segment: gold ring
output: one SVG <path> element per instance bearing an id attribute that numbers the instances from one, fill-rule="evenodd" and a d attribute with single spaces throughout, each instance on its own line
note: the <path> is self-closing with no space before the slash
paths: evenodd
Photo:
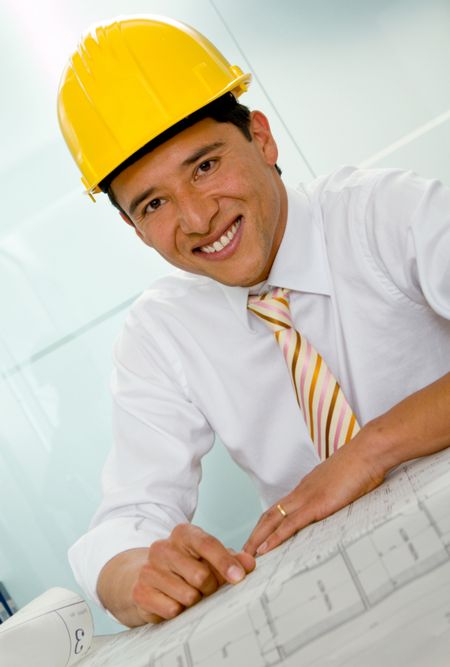
<path id="1" fill-rule="evenodd" d="M 287 512 L 286 511 L 281 504 L 277 504 L 277 506 L 276 507 L 284 519 L 287 516 Z"/>

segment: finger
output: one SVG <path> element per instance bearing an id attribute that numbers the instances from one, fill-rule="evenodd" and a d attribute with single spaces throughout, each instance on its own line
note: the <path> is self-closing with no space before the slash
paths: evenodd
<path id="1" fill-rule="evenodd" d="M 151 577 L 153 588 L 163 593 L 180 604 L 184 607 L 190 607 L 197 603 L 203 596 L 199 590 L 189 584 L 182 578 L 176 574 L 164 571 L 154 570 Z"/>
<path id="2" fill-rule="evenodd" d="M 302 510 L 288 515 L 276 529 L 269 535 L 267 537 L 264 542 L 259 545 L 257 549 L 257 554 L 262 555 L 270 551 L 298 532 L 302 528 L 311 523 L 313 519 L 308 517 Z"/>
<path id="3" fill-rule="evenodd" d="M 243 551 L 253 556 L 257 554 L 258 547 L 281 525 L 285 518 L 276 506 L 273 506 L 263 513 L 244 546 L 243 547 Z M 285 502 L 282 502 L 282 507 L 288 512 Z"/>
<path id="4" fill-rule="evenodd" d="M 255 569 L 256 565 L 256 559 L 250 554 L 243 551 L 236 553 L 236 557 L 246 572 L 246 573 L 250 573 Z"/>
<path id="5" fill-rule="evenodd" d="M 152 624 L 157 624 L 161 623 L 164 619 L 162 617 L 147 611 L 136 605 L 136 609 L 139 616 L 145 623 Z"/>
<path id="6" fill-rule="evenodd" d="M 186 570 L 184 576 L 187 582 L 193 587 L 200 591 L 203 596 L 208 596 L 215 592 L 223 582 L 223 579 L 219 573 L 215 571 L 214 567 L 204 559 L 197 560 L 193 559 L 190 569 Z"/>
<path id="7" fill-rule="evenodd" d="M 149 587 L 143 587 L 138 581 L 133 590 L 132 597 L 136 607 L 149 614 L 149 618 L 156 616 L 166 620 L 174 618 L 184 610 L 184 606 L 160 591 Z"/>
<path id="8" fill-rule="evenodd" d="M 228 548 L 229 553 L 236 557 L 246 572 L 246 573 L 250 573 L 255 569 L 256 565 L 256 561 L 254 557 L 249 554 L 242 551 L 238 552 L 232 548 Z"/>
<path id="9" fill-rule="evenodd" d="M 227 583 L 226 579 L 221 575 L 219 571 L 215 569 L 215 567 L 206 561 L 202 559 L 202 562 L 205 562 L 213 574 L 217 582 L 217 588 L 221 587 L 223 584 Z"/>
<path id="10" fill-rule="evenodd" d="M 228 548 L 229 553 L 236 557 L 244 569 L 246 573 L 250 573 L 255 569 L 256 563 L 255 558 L 249 554 L 241 552 L 236 552 L 234 549 Z M 208 564 L 213 571 L 216 578 L 219 586 L 222 586 L 226 581 L 216 569 L 210 564 Z"/>
<path id="11" fill-rule="evenodd" d="M 173 573 L 203 595 L 207 596 L 215 592 L 220 584 L 211 567 L 207 561 L 194 556 L 177 547 L 169 547 L 163 544 L 161 548 L 162 554 L 157 550 L 153 550 L 154 563 L 150 573 L 151 578 L 157 570 L 165 575 Z M 155 585 L 153 578 L 150 583 Z M 156 587 L 160 587 L 159 581 Z M 160 588 L 166 592 L 165 588 Z"/>
<path id="12" fill-rule="evenodd" d="M 238 559 L 229 552 L 221 542 L 198 527 L 192 526 L 188 532 L 183 531 L 183 525 L 180 528 L 180 537 L 184 539 L 184 543 L 194 556 L 200 559 L 204 559 L 208 563 L 228 582 L 234 584 L 239 582 L 244 578 L 246 573 Z M 172 534 L 177 539 L 175 535 L 176 528 Z"/>

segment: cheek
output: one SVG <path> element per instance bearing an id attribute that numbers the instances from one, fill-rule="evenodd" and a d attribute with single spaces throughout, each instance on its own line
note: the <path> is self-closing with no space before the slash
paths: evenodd
<path id="1" fill-rule="evenodd" d="M 146 245 L 152 248 L 157 248 L 159 243 L 158 238 L 159 240 L 159 235 L 157 231 L 154 226 L 144 225 L 146 226 L 141 226 L 140 230 L 136 229 L 137 234 Z"/>
<path id="2" fill-rule="evenodd" d="M 151 229 L 147 230 L 145 235 L 144 242 L 149 246 L 153 248 L 165 257 L 169 257 L 175 253 L 178 247 L 176 226 L 166 221 L 166 223 L 156 223 L 152 225 Z"/>

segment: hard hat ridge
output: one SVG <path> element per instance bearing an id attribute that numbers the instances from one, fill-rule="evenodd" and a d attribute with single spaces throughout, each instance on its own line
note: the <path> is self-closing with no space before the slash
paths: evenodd
<path id="1" fill-rule="evenodd" d="M 236 97 L 246 90 L 251 78 L 236 66 L 232 66 L 208 40 L 194 29 L 178 21 L 157 16 L 120 18 L 95 27 L 86 34 L 71 58 L 63 74 L 58 95 L 58 112 L 60 125 L 67 144 L 82 174 L 82 181 L 89 193 L 99 192 L 99 183 L 143 146 L 181 120 L 228 92 L 232 92 Z"/>

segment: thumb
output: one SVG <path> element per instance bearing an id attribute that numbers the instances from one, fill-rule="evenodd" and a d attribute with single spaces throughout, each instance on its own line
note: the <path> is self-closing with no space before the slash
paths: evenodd
<path id="1" fill-rule="evenodd" d="M 247 573 L 248 573 L 254 570 L 256 566 L 256 561 L 254 557 L 250 554 L 243 551 L 239 552 L 235 552 L 234 550 L 230 549 L 228 550 L 234 555 L 239 562 Z"/>

